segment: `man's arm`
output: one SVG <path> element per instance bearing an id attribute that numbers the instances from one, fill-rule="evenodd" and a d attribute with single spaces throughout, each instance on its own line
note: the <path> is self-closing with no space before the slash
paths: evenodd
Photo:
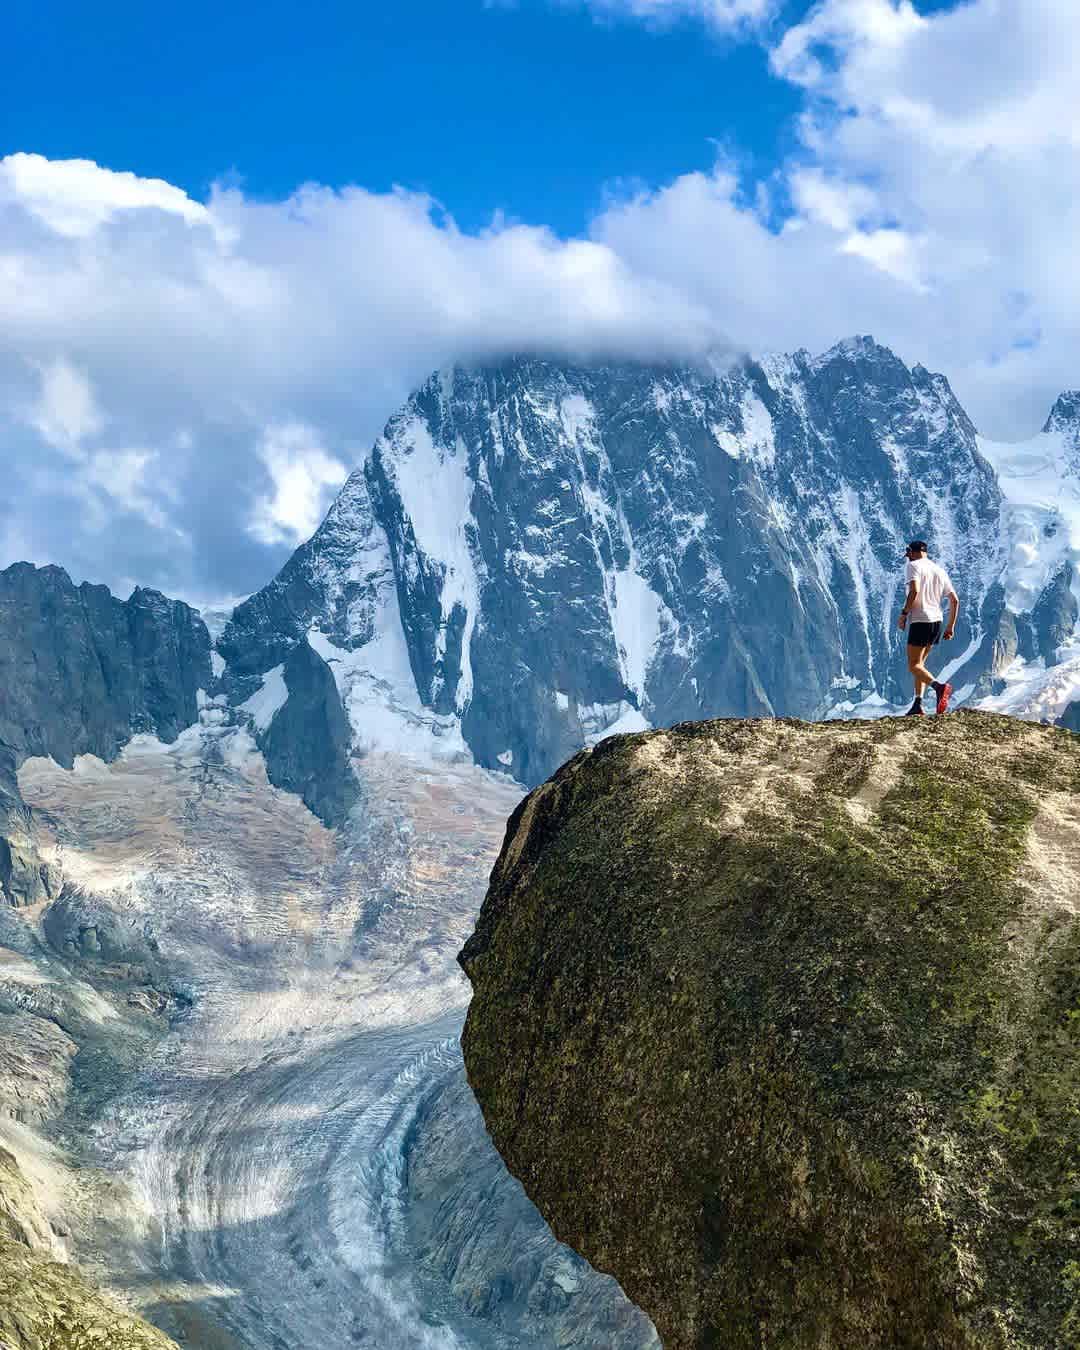
<path id="1" fill-rule="evenodd" d="M 914 604 L 918 594 L 918 582 L 913 578 L 908 583 L 907 594 L 904 607 L 901 611 L 898 618 L 898 627 L 901 631 L 905 628 L 908 615 Z"/>
<path id="2" fill-rule="evenodd" d="M 943 640 L 950 640 L 953 638 L 959 611 L 959 600 L 955 590 L 950 590 L 948 596 L 950 608 L 949 618 L 943 636 Z"/>

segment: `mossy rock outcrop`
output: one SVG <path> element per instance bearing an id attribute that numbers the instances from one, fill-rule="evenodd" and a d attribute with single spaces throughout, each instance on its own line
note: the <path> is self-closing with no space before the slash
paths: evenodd
<path id="1" fill-rule="evenodd" d="M 964 712 L 941 720 L 890 719 L 874 723 L 709 722 L 609 740 L 570 761 L 514 813 L 475 933 L 460 957 L 475 989 L 463 1041 L 468 1074 L 496 1145 L 558 1236 L 619 1282 L 652 1319 L 667 1350 L 1046 1348 L 1080 1347 L 1080 738 L 1067 731 Z"/>

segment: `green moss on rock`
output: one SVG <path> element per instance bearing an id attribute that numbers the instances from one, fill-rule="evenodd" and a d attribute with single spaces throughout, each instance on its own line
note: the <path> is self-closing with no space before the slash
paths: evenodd
<path id="1" fill-rule="evenodd" d="M 1070 734 L 979 713 L 935 721 L 812 725 L 779 721 L 703 723 L 609 741 L 573 760 L 525 801 L 512 820 L 479 923 L 461 958 L 475 991 L 463 1041 L 469 1076 L 499 1150 L 560 1237 L 617 1278 L 655 1323 L 667 1349 L 759 1347 L 1063 1347 L 1080 1345 L 1080 917 L 1080 740 Z"/>

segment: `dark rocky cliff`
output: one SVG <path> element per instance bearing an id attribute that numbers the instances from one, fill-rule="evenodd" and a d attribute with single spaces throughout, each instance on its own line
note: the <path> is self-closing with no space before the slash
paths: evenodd
<path id="1" fill-rule="evenodd" d="M 55 894 L 58 881 L 37 856 L 32 818 L 18 796 L 16 770 L 27 757 L 50 756 L 69 768 L 77 755 L 89 753 L 111 761 L 133 733 L 152 732 L 167 743 L 197 719 L 197 690 L 211 688 L 210 638 L 196 611 L 153 590 L 137 588 L 126 602 L 116 599 L 105 586 L 75 585 L 60 567 L 18 563 L 0 572 L 0 888 L 9 904 L 30 904 Z"/>
<path id="2" fill-rule="evenodd" d="M 275 786 L 299 794 L 309 809 L 330 828 L 343 822 L 357 797 L 360 786 L 349 764 L 350 729 L 333 676 L 327 665 L 305 640 L 294 648 L 283 664 L 282 677 L 289 697 L 257 739 L 265 757 L 268 774 Z"/>
<path id="3" fill-rule="evenodd" d="M 652 1318 L 667 1350 L 818 1347 L 1054 1348 L 1080 1345 L 1080 804 L 1080 742 L 1069 733 L 979 713 L 938 721 L 814 725 L 780 721 L 703 723 L 610 740 L 576 757 L 527 799 L 512 818 L 477 928 L 460 958 L 475 990 L 463 1041 L 469 1077 L 498 1149 L 561 1239 L 611 1274 Z"/>
<path id="4" fill-rule="evenodd" d="M 0 573 L 0 739 L 21 756 L 50 755 L 67 768 L 78 754 L 91 753 L 110 760 L 133 732 L 153 732 L 167 743 L 197 718 L 196 691 L 211 684 L 209 635 L 197 612 L 152 590 L 137 588 L 126 602 L 116 599 L 105 586 L 75 585 L 62 568 L 18 563 Z"/>

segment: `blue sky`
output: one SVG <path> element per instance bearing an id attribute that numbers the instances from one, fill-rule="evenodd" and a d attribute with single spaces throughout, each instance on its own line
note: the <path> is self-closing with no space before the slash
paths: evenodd
<path id="1" fill-rule="evenodd" d="M 391 4 L 320 0 L 302 7 L 279 0 L 254 5 L 187 0 L 177 17 L 141 0 L 90 6 L 79 0 L 15 0 L 8 12 L 1 124 L 8 149 L 33 149 L 51 158 L 87 158 L 145 176 L 163 177 L 202 199 L 213 181 L 234 173 L 250 193 L 283 197 L 304 181 L 385 189 L 398 184 L 432 193 L 469 229 L 482 227 L 496 210 L 577 234 L 608 193 L 630 180 L 657 186 L 686 171 L 709 169 L 719 141 L 749 178 L 768 175 L 794 147 L 792 121 L 803 102 L 800 91 L 769 74 L 766 47 L 717 33 L 692 14 L 660 26 L 622 18 L 599 20 L 586 4 L 545 1 L 421 0 Z M 778 8 L 769 25 L 778 32 L 805 17 L 811 0 L 789 0 Z M 955 0 L 919 0 L 923 14 L 949 8 Z"/>
<path id="2" fill-rule="evenodd" d="M 53 159 L 84 158 L 176 183 L 200 199 L 221 176 L 234 173 L 251 194 L 283 196 L 308 179 L 335 186 L 356 182 L 379 192 L 398 184 L 432 193 L 469 229 L 485 225 L 496 209 L 568 234 L 580 232 L 607 192 L 630 179 L 660 185 L 681 172 L 711 167 L 717 140 L 740 157 L 749 173 L 768 173 L 792 146 L 790 123 L 802 100 L 798 91 L 769 75 L 765 48 L 711 33 L 697 17 L 685 17 L 661 29 L 624 19 L 599 22 L 584 5 L 554 6 L 546 0 L 485 6 L 481 0 L 425 0 L 389 5 L 327 0 L 304 6 L 269 0 L 259 6 L 188 0 L 179 22 L 139 0 L 92 7 L 75 0 L 41 4 L 15 0 L 14 42 L 5 65 L 3 128 L 10 149 L 32 148 Z M 806 12 L 806 2 L 787 6 L 791 18 Z"/>
<path id="3" fill-rule="evenodd" d="M 436 366 L 519 351 L 698 361 L 734 351 L 820 350 L 857 331 L 947 375 L 983 432 L 1007 440 L 1032 435 L 1060 389 L 1080 385 L 1080 82 L 1080 5 L 1066 0 L 490 0 L 234 5 L 195 0 L 169 10 L 127 0 L 91 7 L 75 0 L 9 0 L 0 100 L 0 438 L 8 472 L 0 482 L 0 560 L 60 561 L 76 575 L 125 588 L 137 581 L 196 598 L 243 593 L 262 583 L 317 522 L 334 491 L 411 389 Z"/>

